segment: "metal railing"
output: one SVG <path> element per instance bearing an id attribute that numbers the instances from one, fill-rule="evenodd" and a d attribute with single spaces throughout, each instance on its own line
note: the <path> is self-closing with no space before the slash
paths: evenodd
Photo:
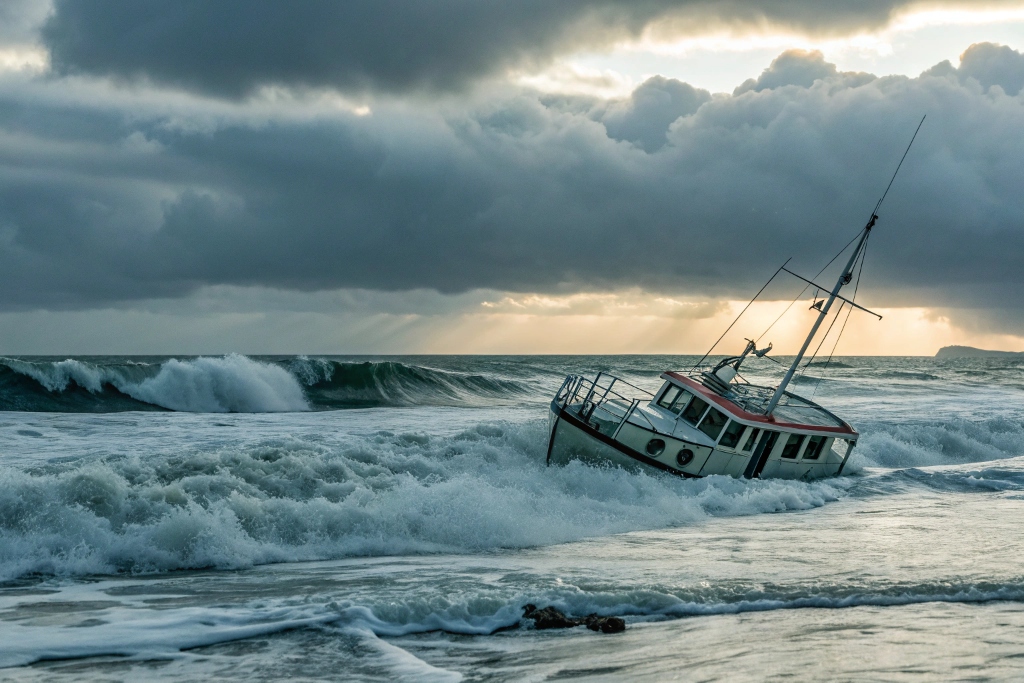
<path id="1" fill-rule="evenodd" d="M 612 435 L 613 440 L 631 416 L 638 415 L 646 422 L 654 432 L 659 432 L 643 412 L 636 412 L 640 403 L 653 399 L 654 393 L 607 373 L 601 372 L 592 380 L 580 375 L 568 375 L 556 394 L 555 400 L 564 409 L 574 413 L 585 422 L 589 423 L 596 408 L 618 402 L 623 411 L 618 423 Z M 622 386 L 629 396 L 612 389 L 617 385 Z M 616 411 L 612 411 L 605 407 L 606 412 L 614 415 Z M 602 378 L 606 378 L 607 384 L 602 386 Z"/>

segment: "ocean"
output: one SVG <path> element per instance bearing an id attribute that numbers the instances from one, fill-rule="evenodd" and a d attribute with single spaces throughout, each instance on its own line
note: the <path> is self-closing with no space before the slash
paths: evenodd
<path id="1" fill-rule="evenodd" d="M 1024 502 L 1024 359 L 845 358 L 813 366 L 791 386 L 850 421 L 863 434 L 843 477 L 813 482 L 678 478 L 583 466 L 545 467 L 547 404 L 567 373 L 611 372 L 652 390 L 665 369 L 686 369 L 698 359 L 689 356 L 227 357 L 0 357 L 0 680 L 301 680 L 308 681 L 1019 680 L 1024 678 L 1024 572 L 1021 561 Z M 594 613 L 624 617 L 626 632 L 602 635 L 583 628 L 541 631 L 519 625 L 525 603 L 555 607 L 575 617 Z M 751 380 L 777 382 L 780 368 L 756 359 L 743 368 Z"/>

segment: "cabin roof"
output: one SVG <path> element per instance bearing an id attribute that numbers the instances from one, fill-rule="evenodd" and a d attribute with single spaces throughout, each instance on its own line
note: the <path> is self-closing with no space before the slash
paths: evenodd
<path id="1" fill-rule="evenodd" d="M 784 398 L 776 407 L 772 416 L 767 416 L 762 413 L 753 412 L 742 404 L 760 403 L 761 398 L 764 394 L 771 395 L 772 388 L 753 385 L 732 385 L 745 395 L 723 396 L 718 394 L 694 379 L 675 371 L 666 371 L 661 377 L 681 386 L 710 403 L 722 409 L 732 417 L 747 422 L 769 425 L 782 429 L 828 433 L 831 437 L 844 435 L 855 437 L 860 436 L 850 425 L 824 408 L 808 400 L 786 392 Z"/>

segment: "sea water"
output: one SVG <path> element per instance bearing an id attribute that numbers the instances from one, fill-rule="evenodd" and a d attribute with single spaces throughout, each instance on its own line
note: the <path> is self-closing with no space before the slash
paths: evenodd
<path id="1" fill-rule="evenodd" d="M 1024 572 L 1021 568 L 1024 512 L 1024 362 L 1011 359 L 846 358 L 810 366 L 792 387 L 846 418 L 863 434 L 843 477 L 813 482 L 711 478 L 696 480 L 583 466 L 545 467 L 547 404 L 567 372 L 612 372 L 642 387 L 657 389 L 661 370 L 689 368 L 697 359 L 681 356 L 273 358 L 231 356 L 205 358 L 2 358 L 0 366 L 0 680 L 510 680 L 1018 680 L 1024 677 Z M 571 615 L 601 614 L 625 617 L 627 632 L 537 631 L 519 624 L 525 603 L 556 607 Z M 752 381 L 777 382 L 779 367 L 755 359 L 743 369 Z"/>

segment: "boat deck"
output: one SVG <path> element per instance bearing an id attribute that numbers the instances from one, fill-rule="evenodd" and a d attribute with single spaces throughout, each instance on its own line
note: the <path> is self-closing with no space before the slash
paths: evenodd
<path id="1" fill-rule="evenodd" d="M 773 422 L 780 426 L 795 428 L 823 429 L 831 432 L 856 433 L 849 424 L 818 404 L 786 391 L 776 407 L 770 419 L 764 411 L 774 391 L 773 387 L 734 383 L 729 385 L 729 391 L 719 394 L 693 377 L 676 372 L 665 372 L 662 377 L 672 380 L 706 400 L 725 408 L 743 419 L 756 422 Z"/>

